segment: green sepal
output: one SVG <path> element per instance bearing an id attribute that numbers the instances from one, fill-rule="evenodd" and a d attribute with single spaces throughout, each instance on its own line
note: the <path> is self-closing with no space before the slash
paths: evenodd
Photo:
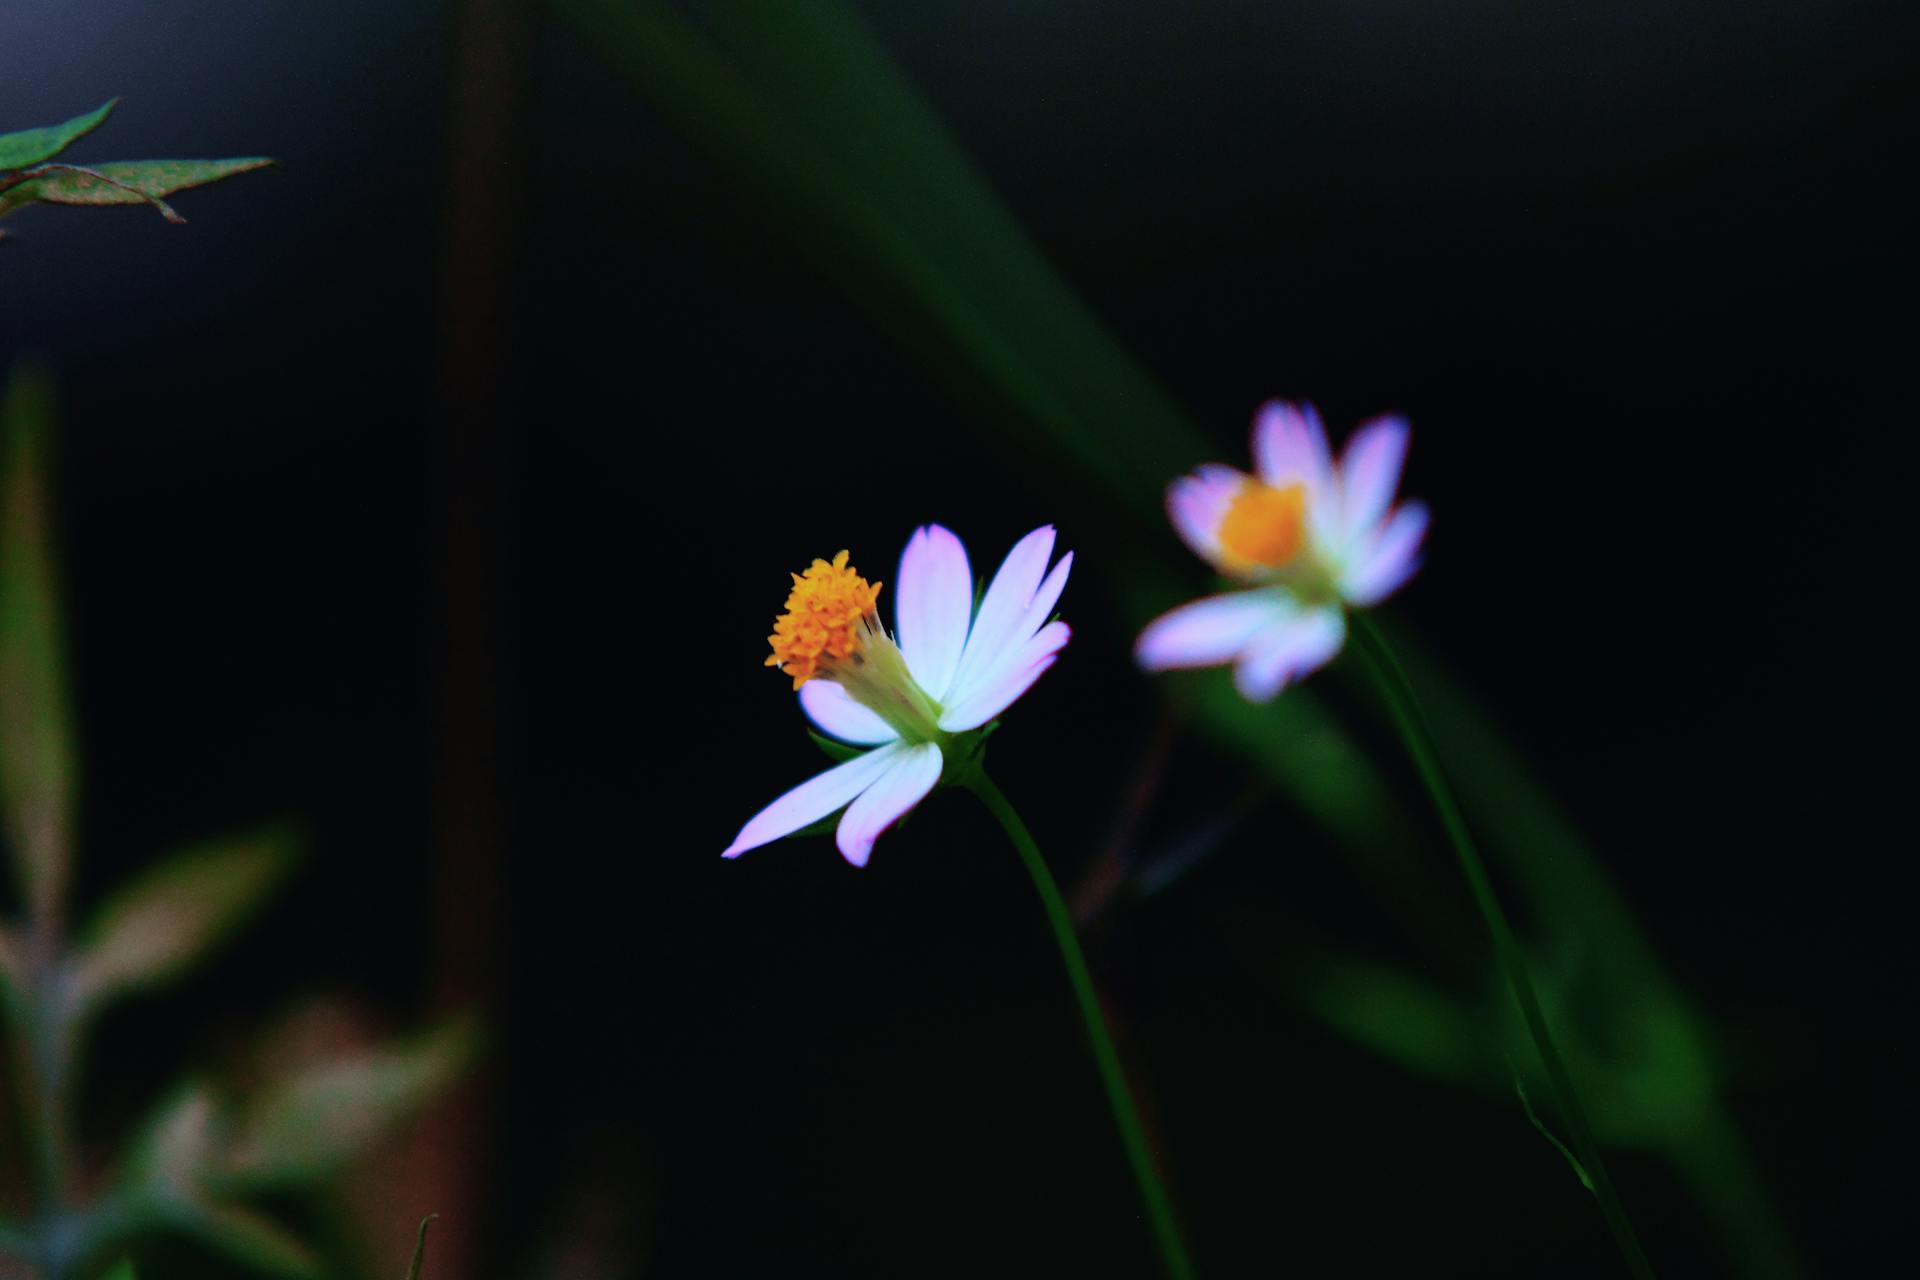
<path id="1" fill-rule="evenodd" d="M 0 171 L 15 170 L 39 164 L 57 155 L 76 140 L 95 129 L 106 120 L 118 103 L 119 98 L 112 98 L 94 110 L 68 120 L 60 124 L 0 134 Z"/>
<path id="2" fill-rule="evenodd" d="M 862 756 L 874 748 L 857 746 L 824 736 L 811 730 L 807 730 L 808 736 L 820 750 L 837 763 L 842 763 Z"/>
<path id="3" fill-rule="evenodd" d="M 781 839 L 790 839 L 831 835 L 835 833 L 840 819 L 847 806 L 843 806 L 832 813 L 803 827 L 789 833 Z"/>

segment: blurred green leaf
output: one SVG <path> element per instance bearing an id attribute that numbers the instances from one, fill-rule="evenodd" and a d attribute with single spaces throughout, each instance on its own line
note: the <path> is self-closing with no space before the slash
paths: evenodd
<path id="1" fill-rule="evenodd" d="M 23 891 L 35 919 L 59 915 L 69 874 L 75 758 L 74 732 L 64 665 L 64 637 L 50 499 L 49 453 L 53 411 L 52 380 L 35 370 L 16 368 L 0 402 L 0 817 Z"/>
<path id="2" fill-rule="evenodd" d="M 27 956 L 24 941 L 11 927 L 0 923 L 0 995 L 5 995 L 10 988 L 17 993 L 25 990 L 29 977 Z"/>
<path id="3" fill-rule="evenodd" d="M 166 160 L 110 162 L 92 166 L 58 169 L 30 179 L 0 193 L 0 216 L 35 201 L 74 206 L 103 206 L 151 203 L 174 220 L 182 220 L 165 203 L 163 197 L 276 164 L 266 156 L 213 160 Z"/>
<path id="4" fill-rule="evenodd" d="M 137 1280 L 135 1269 L 130 1258 L 123 1256 L 104 1273 L 101 1280 Z"/>
<path id="5" fill-rule="evenodd" d="M 33 1250 L 33 1239 L 31 1234 L 22 1226 L 9 1219 L 0 1218 L 0 1255 L 12 1255 L 18 1257 L 30 1256 Z"/>
<path id="6" fill-rule="evenodd" d="M 106 902 L 93 917 L 73 960 L 73 981 L 77 1000 L 95 1006 L 125 991 L 169 980 L 192 966 L 257 909 L 293 866 L 296 856 L 293 836 L 284 829 L 273 829 L 171 856 Z"/>
<path id="7" fill-rule="evenodd" d="M 308 1280 L 323 1273 L 319 1255 L 289 1231 L 254 1210 L 235 1204 L 203 1202 L 173 1207 L 169 1222 L 244 1266 L 287 1280 Z"/>
<path id="8" fill-rule="evenodd" d="M 56 125 L 0 134 L 0 171 L 26 168 L 50 159 L 104 122 L 120 101 L 115 97 L 94 110 Z"/>
<path id="9" fill-rule="evenodd" d="M 457 1019 L 407 1043 L 368 1050 L 306 1070 L 263 1091 L 245 1109 L 219 1175 L 219 1185 L 226 1190 L 251 1190 L 291 1186 L 323 1178 L 426 1104 L 468 1067 L 477 1050 L 478 1035 L 471 1021 Z"/>
<path id="10" fill-rule="evenodd" d="M 1474 1084 L 1488 1069 L 1490 1036 L 1478 1010 L 1433 984 L 1412 977 L 1394 969 L 1356 959 L 1328 957 L 1302 969 L 1295 983 L 1301 1002 L 1330 1025 L 1418 1075 L 1458 1084 Z"/>
<path id="11" fill-rule="evenodd" d="M 201 1181 L 214 1164 L 217 1141 L 218 1107 L 212 1093 L 204 1084 L 191 1083 L 169 1094 L 131 1140 L 119 1180 L 124 1190 L 138 1198 L 155 1198 L 167 1202 L 191 1202 L 199 1198 Z"/>

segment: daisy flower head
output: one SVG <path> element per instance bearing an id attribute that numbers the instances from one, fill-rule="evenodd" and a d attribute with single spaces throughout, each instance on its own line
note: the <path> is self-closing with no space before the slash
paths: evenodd
<path id="1" fill-rule="evenodd" d="M 953 762 L 964 757 L 968 740 L 1016 700 L 1049 668 L 1071 635 L 1065 622 L 1050 619 L 1072 566 L 1071 551 L 1049 567 L 1056 537 L 1051 525 L 1031 531 L 1012 549 L 975 607 L 974 582 L 965 547 L 950 530 L 931 524 L 916 531 L 902 554 L 895 594 L 895 630 L 890 634 L 879 621 L 878 600 L 883 585 L 861 578 L 845 551 L 794 576 L 783 614 L 775 621 L 768 664 L 792 678 L 803 711 L 824 734 L 859 752 L 788 792 L 751 819 L 723 854 L 728 859 L 841 813 L 835 840 L 844 858 L 864 867 L 877 837 L 930 793 Z"/>
<path id="2" fill-rule="evenodd" d="M 1237 688 L 1251 701 L 1266 701 L 1337 654 L 1346 638 L 1345 609 L 1371 607 L 1402 586 L 1418 568 L 1429 515 L 1423 503 L 1394 501 L 1410 433 L 1406 421 L 1396 416 L 1377 417 L 1356 429 L 1336 461 L 1315 408 L 1273 400 L 1257 413 L 1251 437 L 1255 474 L 1209 463 L 1170 485 L 1167 502 L 1171 522 L 1186 544 L 1242 589 L 1184 604 L 1150 623 L 1136 642 L 1136 659 L 1148 671 L 1233 664 Z"/>

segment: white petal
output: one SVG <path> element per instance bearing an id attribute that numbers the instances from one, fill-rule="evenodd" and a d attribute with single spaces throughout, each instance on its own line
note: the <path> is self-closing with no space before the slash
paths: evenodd
<path id="1" fill-rule="evenodd" d="M 1073 563 L 1073 552 L 1068 552 L 1057 562 L 1036 591 L 1024 615 L 1012 633 L 1023 644 L 1037 634 L 1049 621 L 1066 583 Z"/>
<path id="2" fill-rule="evenodd" d="M 1150 671 L 1218 665 L 1232 661 L 1259 631 L 1296 613 L 1295 607 L 1276 591 L 1267 590 L 1235 593 L 1203 598 L 1178 607 L 1148 624 L 1135 643 L 1135 657 L 1141 668 Z"/>
<path id="3" fill-rule="evenodd" d="M 1004 662 L 973 684 L 965 697 L 946 709 L 940 718 L 940 727 L 949 732 L 964 732 L 980 726 L 996 716 L 1026 691 L 1053 662 L 1057 653 L 1070 639 L 1071 633 L 1066 623 L 1055 621 L 1044 626 Z"/>
<path id="4" fill-rule="evenodd" d="M 807 681 L 799 691 L 799 698 L 804 711 L 815 724 L 827 734 L 842 741 L 862 745 L 876 745 L 895 741 L 899 734 L 870 709 L 853 700 L 842 686 L 830 680 L 815 678 Z"/>
<path id="5" fill-rule="evenodd" d="M 1378 603 L 1404 584 L 1419 567 L 1421 543 L 1428 526 L 1428 510 L 1423 503 L 1413 501 L 1400 505 L 1377 535 L 1356 550 L 1353 567 L 1343 575 L 1340 585 L 1343 596 L 1353 604 L 1364 607 Z"/>
<path id="6" fill-rule="evenodd" d="M 788 791 L 749 821 L 722 855 L 729 858 L 781 838 L 846 806 L 882 776 L 907 748 L 895 743 L 843 762 Z"/>
<path id="7" fill-rule="evenodd" d="M 837 829 L 836 843 L 843 856 L 856 867 L 867 863 L 874 842 L 880 835 L 930 792 L 939 779 L 943 764 L 941 750 L 936 744 L 929 743 L 903 749 L 892 766 L 849 806 Z"/>
<path id="8" fill-rule="evenodd" d="M 973 603 L 973 581 L 965 547 L 952 532 L 936 524 L 916 530 L 903 554 L 896 582 L 896 633 L 901 650 L 916 681 L 934 700 L 942 699 L 950 686 L 966 642 Z"/>
<path id="9" fill-rule="evenodd" d="M 1005 649 L 1016 646 L 1027 637 L 1014 634 L 1044 577 L 1055 539 L 1053 526 L 1044 526 L 1027 534 L 1010 551 L 986 591 L 972 625 L 958 669 L 943 702 L 963 701 L 971 688 L 1003 658 Z"/>
<path id="10" fill-rule="evenodd" d="M 1166 502 L 1169 519 L 1181 537 L 1194 552 L 1209 563 L 1219 565 L 1223 559 L 1218 539 L 1219 529 L 1234 498 L 1251 478 L 1229 467 L 1217 464 L 1204 464 L 1191 475 L 1179 478 L 1169 486 Z"/>
<path id="11" fill-rule="evenodd" d="M 1290 682 L 1322 666 L 1339 652 L 1345 637 L 1344 614 L 1335 606 L 1321 606 L 1279 623 L 1254 637 L 1235 669 L 1235 683 L 1242 695 L 1252 702 L 1268 702 Z"/>
<path id="12" fill-rule="evenodd" d="M 1345 543 L 1350 546 L 1355 539 L 1364 536 L 1386 514 L 1398 485 L 1410 435 L 1407 422 L 1398 416 L 1386 416 L 1369 421 L 1357 429 L 1344 448 L 1340 466 Z"/>
<path id="13" fill-rule="evenodd" d="M 1315 407 L 1275 400 L 1265 404 L 1257 414 L 1253 428 L 1252 453 L 1261 479 L 1270 486 L 1280 487 L 1297 482 L 1306 485 L 1310 517 L 1324 508 L 1331 508 L 1339 499 L 1332 482 L 1332 461 L 1325 431 Z"/>

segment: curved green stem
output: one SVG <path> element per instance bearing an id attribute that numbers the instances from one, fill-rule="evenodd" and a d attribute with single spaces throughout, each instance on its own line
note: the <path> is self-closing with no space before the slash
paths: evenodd
<path id="1" fill-rule="evenodd" d="M 1027 827 L 999 788 L 976 766 L 963 781 L 998 820 L 1017 849 L 1040 896 L 1078 1004 L 1106 1094 L 1168 1274 L 1178 1280 L 1191 1280 L 1193 1271 L 1153 1160 L 1116 1051 L 1102 1014 L 1093 980 L 1078 942 L 1071 915 L 1044 860 Z"/>
<path id="2" fill-rule="evenodd" d="M 1381 633 L 1363 614 L 1349 618 L 1357 646 L 1387 702 L 1394 720 L 1435 807 L 1493 941 L 1496 954 L 1540 1058 L 1597 1201 L 1632 1274 L 1645 1280 L 1655 1276 L 1616 1192 L 1569 1073 L 1555 1045 L 1526 968 L 1523 953 L 1500 904 L 1461 811 L 1440 766 L 1431 734 L 1411 682 Z"/>

